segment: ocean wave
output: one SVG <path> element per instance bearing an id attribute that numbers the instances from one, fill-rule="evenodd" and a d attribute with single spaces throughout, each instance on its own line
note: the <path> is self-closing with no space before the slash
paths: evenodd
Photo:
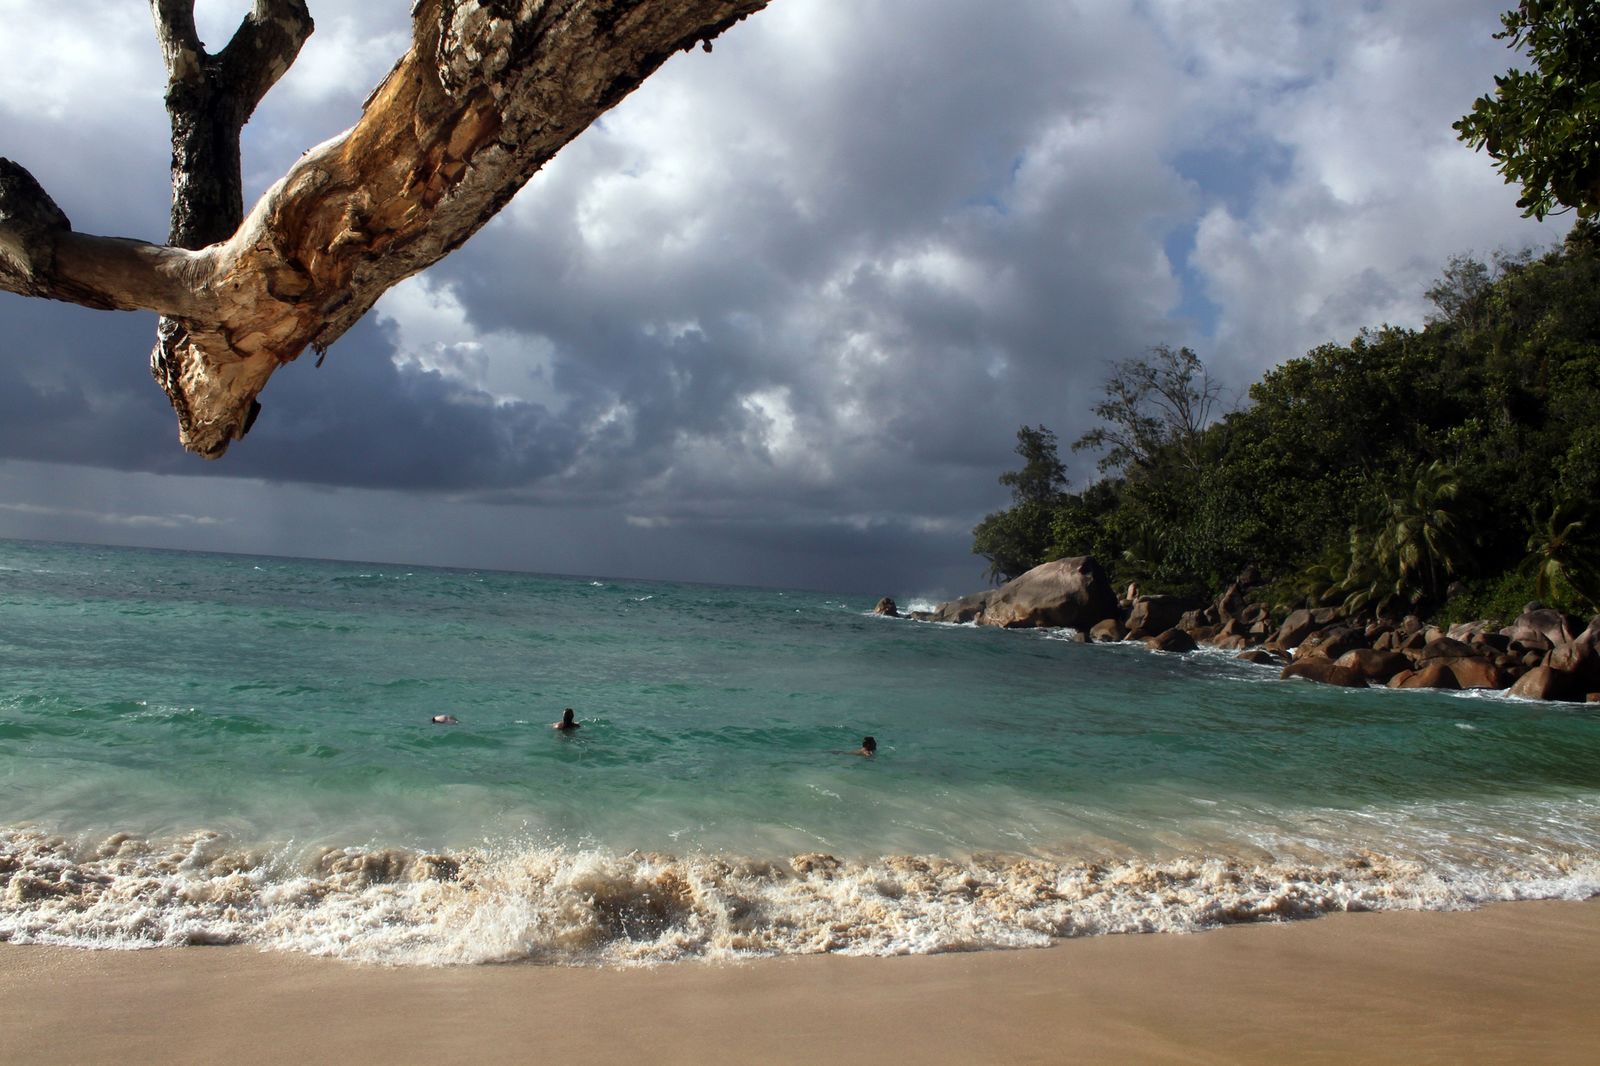
<path id="1" fill-rule="evenodd" d="M 101 840 L 72 840 L 21 827 L 0 831 L 0 941 L 122 948 L 234 943 L 390 965 L 448 965 L 511 962 L 624 965 L 782 954 L 900 955 L 1045 945 L 1056 938 L 1131 932 L 1193 931 L 1226 924 L 1308 917 L 1335 911 L 1469 908 L 1490 901 L 1541 898 L 1586 898 L 1600 893 L 1600 853 L 1535 851 L 1470 869 L 1438 867 L 1364 852 L 1314 863 L 1197 857 L 1159 861 L 1056 862 L 1033 857 L 981 856 L 964 859 L 904 855 L 852 862 L 821 853 L 759 859 L 524 846 L 443 854 L 392 848 L 249 848 L 211 831 L 155 842 L 120 833 Z"/>

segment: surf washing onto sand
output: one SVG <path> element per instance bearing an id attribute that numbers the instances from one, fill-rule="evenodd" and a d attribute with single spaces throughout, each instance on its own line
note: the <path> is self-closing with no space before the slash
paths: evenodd
<path id="1" fill-rule="evenodd" d="M 1600 892 L 1600 709 L 1439 692 L 1336 689 L 1294 682 L 1212 651 L 1180 656 L 1074 643 L 1059 633 L 997 631 L 872 617 L 872 596 L 7 542 L 0 545 L 0 941 L 120 948 L 236 943 L 388 964 L 630 963 L 793 953 L 897 954 L 1043 945 L 1058 937 L 1210 927 L 1355 909 L 1460 908 L 1500 899 L 1588 897 Z M 878 738 L 875 758 L 854 755 L 866 734 Z M 550 728 L 570 706 L 581 729 Z"/>

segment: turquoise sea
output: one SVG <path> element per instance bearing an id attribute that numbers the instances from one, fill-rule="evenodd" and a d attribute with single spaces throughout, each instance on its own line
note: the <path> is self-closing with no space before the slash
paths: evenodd
<path id="1" fill-rule="evenodd" d="M 880 954 L 1023 946 L 1103 932 L 1178 930 L 1347 909 L 1464 907 L 1499 899 L 1590 896 L 1600 892 L 1600 708 L 1435 692 L 1348 691 L 1289 681 L 1215 651 L 1178 656 L 1075 643 L 1067 632 L 1007 632 L 873 617 L 873 596 L 0 541 L 0 940 L 119 947 L 235 942 L 399 965 L 512 961 L 611 963 L 823 951 Z M 568 706 L 583 727 L 569 736 L 549 728 Z M 871 760 L 852 754 L 868 733 L 881 745 Z"/>

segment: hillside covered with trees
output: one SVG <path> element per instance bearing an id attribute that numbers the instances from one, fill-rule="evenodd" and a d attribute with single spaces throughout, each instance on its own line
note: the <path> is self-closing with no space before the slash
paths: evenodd
<path id="1" fill-rule="evenodd" d="M 1529 66 L 1509 69 L 1454 127 L 1463 142 L 1493 158 L 1529 217 L 1574 211 L 1578 220 L 1562 246 L 1541 255 L 1452 260 L 1427 295 L 1436 308 L 1424 329 L 1370 328 L 1347 345 L 1326 344 L 1276 367 L 1249 388 L 1248 402 L 1216 419 L 1220 390 L 1194 352 L 1163 347 L 1115 366 L 1095 412 L 1102 422 L 1071 446 L 1099 454 L 1100 480 L 1070 493 L 1055 435 L 1042 425 L 1018 430 L 1022 469 L 1000 477 L 1013 491 L 1013 506 L 985 518 L 975 529 L 973 551 L 988 558 L 990 579 L 1012 578 L 1045 560 L 1092 553 L 1119 583 L 1137 580 L 1146 592 L 1213 593 L 1253 567 L 1273 607 L 1340 606 L 1350 615 L 1511 618 L 1530 600 L 1586 615 L 1600 609 L 1600 223 L 1600 7 L 1571 0 L 1521 0 L 1497 33 Z"/>
<path id="2" fill-rule="evenodd" d="M 1589 614 L 1600 602 L 1600 227 L 1585 219 L 1562 246 L 1543 255 L 1451 261 L 1428 295 L 1437 310 L 1423 330 L 1383 327 L 1365 331 L 1349 344 L 1326 344 L 1278 366 L 1249 388 L 1247 403 L 1214 419 L 1220 389 L 1192 351 L 1162 348 L 1114 367 L 1095 412 L 1102 423 L 1071 446 L 1100 455 L 1100 479 L 1071 492 L 1054 434 L 1042 425 L 1018 430 L 1022 468 L 1000 477 L 1013 490 L 1014 506 L 986 517 L 975 529 L 973 551 L 989 559 L 991 579 L 1008 579 L 1045 560 L 1092 553 L 1120 584 L 1136 580 L 1146 592 L 1215 593 L 1246 567 L 1258 568 L 1274 605 L 1340 605 L 1381 615 L 1514 616 L 1530 599 Z"/>

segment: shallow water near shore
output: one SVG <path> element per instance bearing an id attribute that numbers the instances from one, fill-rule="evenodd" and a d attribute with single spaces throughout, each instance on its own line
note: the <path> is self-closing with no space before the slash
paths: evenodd
<path id="1" fill-rule="evenodd" d="M 881 954 L 1025 945 L 1096 932 L 1176 929 L 1355 908 L 1458 907 L 1500 898 L 1581 898 L 1600 892 L 1600 713 L 1589 707 L 1426 692 L 1348 691 L 1289 681 L 1221 654 L 1155 655 L 1134 647 L 1078 645 L 1059 633 L 995 631 L 873 617 L 874 597 L 0 541 L 0 939 L 116 947 L 235 942 L 391 963 L 636 961 L 822 950 Z M 569 705 L 584 728 L 570 736 L 548 728 Z M 881 745 L 871 761 L 849 754 L 868 733 Z"/>

